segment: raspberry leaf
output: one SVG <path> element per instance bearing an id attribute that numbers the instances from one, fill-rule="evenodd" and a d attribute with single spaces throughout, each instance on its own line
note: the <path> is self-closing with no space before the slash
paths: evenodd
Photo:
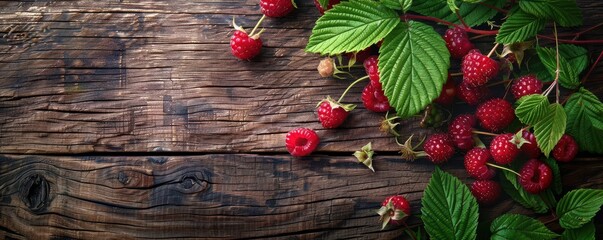
<path id="1" fill-rule="evenodd" d="M 574 137 L 581 149 L 589 152 L 603 154 L 603 121 L 600 116 L 603 116 L 603 103 L 591 92 L 583 88 L 582 87 L 579 91 L 571 95 L 564 108 L 568 118 L 566 131 Z"/>
<path id="2" fill-rule="evenodd" d="M 412 4 L 412 0 L 381 0 L 381 3 L 386 6 L 392 9 L 397 10 L 401 10 L 404 12 L 408 11 Z"/>
<path id="3" fill-rule="evenodd" d="M 400 24 L 385 38 L 380 51 L 378 67 L 381 75 L 381 80 L 385 94 L 400 117 L 409 117 L 419 112 L 439 96 L 443 85 L 447 78 L 447 71 L 450 65 L 450 55 L 442 38 L 431 26 L 415 21 Z"/>
<path id="4" fill-rule="evenodd" d="M 574 89 L 578 88 L 580 84 L 578 76 L 578 73 L 565 57 L 559 54 L 559 68 L 560 66 L 559 82 L 564 88 Z M 551 76 L 555 76 L 555 72 L 557 69 L 557 65 L 556 50 L 552 48 L 546 48 L 540 47 L 536 49 L 539 57 L 541 61 L 549 72 Z"/>
<path id="5" fill-rule="evenodd" d="M 490 229 L 493 234 L 491 238 L 493 240 L 520 239 L 552 239 L 559 236 L 559 235 L 551 231 L 541 222 L 535 219 L 523 215 L 515 214 L 504 214 L 495 219 L 492 223 Z"/>
<path id="6" fill-rule="evenodd" d="M 437 166 L 424 192 L 421 211 L 422 213 L 422 219 L 425 225 L 425 229 L 432 239 L 475 239 L 478 222 L 478 206 L 468 187 L 457 178 L 442 171 Z"/>
<path id="7" fill-rule="evenodd" d="M 572 240 L 576 239 L 585 240 L 595 240 L 595 226 L 593 221 L 590 221 L 590 222 L 577 229 L 568 229 L 563 232 L 561 240 Z"/>
<path id="8" fill-rule="evenodd" d="M 498 13 L 495 9 L 487 6 L 494 6 L 498 8 L 502 8 L 506 2 L 506 0 L 487 0 L 482 2 L 485 4 L 474 4 L 456 0 L 455 4 L 459 9 L 459 13 L 467 25 L 471 27 L 483 24 L 494 16 Z M 419 1 L 413 1 L 413 5 L 409 10 L 425 15 L 434 17 L 457 24 L 461 24 L 455 12 L 451 12 L 447 2 L 442 0 L 423 0 Z"/>
<path id="9" fill-rule="evenodd" d="M 519 203 L 525 207 L 533 210 L 537 213 L 545 213 L 548 211 L 548 207 L 539 195 L 531 194 L 525 191 L 519 183 L 515 174 L 508 171 L 502 171 L 501 180 L 500 182 L 503 189 L 513 200 Z"/>
<path id="10" fill-rule="evenodd" d="M 305 50 L 308 52 L 333 55 L 345 52 L 354 52 L 362 50 L 378 42 L 390 33 L 400 22 L 398 14 L 393 10 L 388 8 L 380 3 L 368 0 L 352 0 L 348 2 L 346 1 L 336 5 L 317 20 Z"/>
<path id="11" fill-rule="evenodd" d="M 564 133 L 566 128 L 567 118 L 566 114 L 562 106 L 558 103 L 554 103 L 550 105 L 549 104 L 547 112 L 543 117 L 538 123 L 533 124 L 534 129 L 534 133 L 538 145 L 547 158 L 552 150 Z"/>
<path id="12" fill-rule="evenodd" d="M 502 25 L 497 36 L 496 35 L 496 40 L 498 43 L 509 44 L 524 41 L 535 36 L 539 31 L 543 29 L 546 23 L 546 20 L 525 12 L 521 10 L 516 10 L 518 11 L 514 11 Z"/>
<path id="13" fill-rule="evenodd" d="M 559 222 L 562 227 L 566 229 L 574 229 L 579 228 L 590 221 L 600 209 L 603 204 L 603 190 L 591 189 L 577 189 L 569 192 L 561 198 L 557 205 L 556 213 L 559 218 Z"/>
<path id="14" fill-rule="evenodd" d="M 539 17 L 553 20 L 562 26 L 567 27 L 582 25 L 582 15 L 577 5 L 575 0 L 523 0 L 519 1 L 520 8 L 524 11 L 530 13 Z"/>
<path id="15" fill-rule="evenodd" d="M 559 44 L 559 51 L 560 55 L 567 60 L 577 74 L 581 73 L 588 65 L 589 61 L 586 49 L 575 45 L 565 44 Z M 538 57 L 533 57 L 527 62 L 528 68 L 522 68 L 522 75 L 531 74 L 529 73 L 536 74 L 539 79 L 545 82 L 554 81 L 554 72 L 551 74 Z"/>
<path id="16" fill-rule="evenodd" d="M 547 113 L 549 105 L 550 105 L 548 100 L 545 96 L 538 94 L 531 94 L 523 97 L 519 99 L 519 106 L 515 109 L 515 113 L 519 120 L 523 123 L 528 125 L 532 125 L 538 123 Z"/>

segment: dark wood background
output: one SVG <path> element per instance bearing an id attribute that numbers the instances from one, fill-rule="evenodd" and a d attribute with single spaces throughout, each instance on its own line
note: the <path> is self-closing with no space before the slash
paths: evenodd
<path id="1" fill-rule="evenodd" d="M 384 197 L 397 193 L 404 194 L 411 202 L 413 213 L 419 213 L 421 195 L 434 167 L 423 160 L 408 164 L 397 157 L 395 140 L 377 130 L 383 115 L 365 111 L 361 105 L 339 130 L 322 129 L 314 111 L 315 104 L 327 95 L 337 96 L 347 87 L 348 81 L 320 78 L 315 69 L 321 57 L 303 51 L 318 13 L 311 1 L 297 1 L 299 8 L 286 18 L 265 20 L 264 47 L 260 57 L 250 62 L 238 61 L 230 53 L 231 18 L 236 15 L 238 24 L 250 29 L 261 16 L 257 0 L 247 1 L 114 1 L 0 1 L 0 177 L 0 239 L 17 239 L 244 238 L 268 237 L 278 239 L 387 239 L 403 235 L 402 228 L 391 228 L 381 231 L 375 211 Z M 603 164 L 601 156 L 582 155 L 575 163 L 561 165 L 566 189 L 580 187 L 603 188 Z M 310 157 L 300 159 L 290 158 L 284 147 L 284 134 L 297 127 L 315 128 L 322 139 L 318 151 Z M 579 0 L 587 27 L 603 22 L 603 2 L 596 0 Z M 480 209 L 484 223 L 504 212 L 530 213 L 506 197 L 495 206 Z M 374 174 L 359 163 L 351 154 L 370 140 L 377 151 Z M 588 87 L 601 98 L 603 70 L 599 66 L 588 81 Z M 460 155 L 443 167 L 468 183 Z M 429 133 L 418 126 L 418 117 L 402 122 L 403 135 Z M 579 39 L 603 39 L 603 28 L 584 35 Z M 348 101 L 359 103 L 360 87 L 353 88 Z M 602 46 L 586 46 L 595 58 Z M 533 215 L 544 221 L 552 218 L 548 215 Z M 419 223 L 416 218 L 410 218 L 410 225 Z M 492 38 L 482 38 L 481 42 L 491 42 Z"/>

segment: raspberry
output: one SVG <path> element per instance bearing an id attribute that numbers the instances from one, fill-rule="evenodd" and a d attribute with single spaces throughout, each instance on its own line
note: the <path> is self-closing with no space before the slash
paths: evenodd
<path id="1" fill-rule="evenodd" d="M 445 162 L 452 157 L 455 151 L 451 138 L 448 134 L 442 133 L 436 133 L 428 137 L 423 147 L 425 152 L 428 156 L 431 161 L 436 164 L 440 164 Z"/>
<path id="2" fill-rule="evenodd" d="M 468 84 L 472 86 L 480 86 L 485 84 L 492 78 L 498 74 L 499 68 L 499 64 L 494 60 L 488 57 L 483 55 L 476 49 L 469 52 L 463 59 L 462 64 L 463 82 Z"/>
<path id="3" fill-rule="evenodd" d="M 537 79 L 535 75 L 528 75 L 518 78 L 513 84 L 511 90 L 513 94 L 515 99 L 517 100 L 524 96 L 534 94 L 539 94 L 542 92 L 543 84 L 540 80 Z"/>
<path id="4" fill-rule="evenodd" d="M 258 36 L 257 38 L 251 37 L 243 30 L 236 30 L 231 38 L 230 43 L 232 54 L 236 57 L 242 60 L 249 60 L 256 56 L 260 53 L 262 46 L 262 41 Z"/>
<path id="5" fill-rule="evenodd" d="M 404 197 L 400 195 L 396 195 L 388 197 L 382 202 L 381 207 L 377 212 L 380 216 L 380 221 L 383 223 L 382 228 L 384 228 L 390 223 L 395 225 L 403 223 L 410 214 L 410 205 L 408 201 Z"/>
<path id="6" fill-rule="evenodd" d="M 510 133 L 505 134 L 501 134 L 497 136 L 491 141 L 490 146 L 490 152 L 494 161 L 497 163 L 502 165 L 511 163 L 517 156 L 519 153 L 519 149 L 515 143 L 511 142 L 514 138 L 514 134 Z"/>
<path id="7" fill-rule="evenodd" d="M 378 56 L 374 55 L 373 55 L 366 58 L 363 63 L 366 72 L 372 84 L 381 86 L 380 82 L 380 78 L 378 68 Z"/>
<path id="8" fill-rule="evenodd" d="M 433 101 L 435 102 L 442 105 L 451 105 L 454 101 L 454 99 L 456 95 L 456 87 L 450 76 L 451 75 L 448 75 L 448 79 L 446 83 L 443 86 L 441 93 L 438 98 L 437 98 Z"/>
<path id="9" fill-rule="evenodd" d="M 573 160 L 577 154 L 579 150 L 579 147 L 576 141 L 570 135 L 564 134 L 555 146 L 552 151 L 552 154 L 555 159 L 560 162 L 569 162 Z"/>
<path id="10" fill-rule="evenodd" d="M 365 108 L 371 111 L 376 112 L 387 112 L 391 107 L 387 98 L 384 94 L 383 90 L 381 89 L 381 85 L 376 86 L 369 82 L 363 90 L 361 98 Z"/>
<path id="11" fill-rule="evenodd" d="M 515 115 L 514 110 L 509 102 L 505 100 L 500 98 L 495 98 L 497 99 L 492 99 L 478 106 L 476 113 L 476 116 L 482 127 L 490 131 L 494 132 L 498 132 L 502 130 L 512 123 L 515 119 Z"/>
<path id="12" fill-rule="evenodd" d="M 486 86 L 483 86 L 473 87 L 463 82 L 461 84 L 457 85 L 456 92 L 457 97 L 461 100 L 469 104 L 470 105 L 476 105 L 483 101 L 488 99 L 489 95 L 490 95 L 489 90 Z"/>
<path id="13" fill-rule="evenodd" d="M 276 18 L 279 17 L 283 17 L 290 13 L 294 8 L 294 7 L 291 0 L 260 0 L 260 5 L 262 13 L 267 16 Z"/>
<path id="14" fill-rule="evenodd" d="M 492 157 L 489 150 L 484 148 L 473 148 L 465 154 L 464 162 L 465 168 L 470 176 L 476 179 L 481 180 L 487 180 L 493 178 L 495 174 L 495 170 L 489 167 L 485 164 L 492 159 Z"/>
<path id="15" fill-rule="evenodd" d="M 523 166 L 520 171 L 519 182 L 524 188 L 528 193 L 536 194 L 541 192 L 548 188 L 551 185 L 553 176 L 552 173 L 551 168 L 543 162 L 539 160 L 535 159 L 529 159 Z"/>
<path id="16" fill-rule="evenodd" d="M 500 197 L 501 193 L 501 189 L 500 185 L 496 182 L 491 180 L 477 180 L 471 184 L 470 190 L 475 198 L 476 198 L 477 202 L 483 205 L 489 205 L 493 203 Z"/>
<path id="17" fill-rule="evenodd" d="M 474 116 L 469 114 L 463 114 L 457 116 L 451 123 L 448 128 L 448 132 L 451 136 L 454 143 L 456 147 L 462 150 L 468 150 L 472 148 L 475 144 L 472 131 L 474 125 L 475 127 L 476 120 Z"/>
<path id="18" fill-rule="evenodd" d="M 319 11 L 321 15 L 323 15 L 325 11 L 330 9 L 334 7 L 333 6 L 341 2 L 339 1 L 341 0 L 329 0 L 328 2 L 327 9 L 323 9 L 321 5 L 319 4 L 318 0 L 314 0 L 314 3 L 316 7 Z"/>
<path id="19" fill-rule="evenodd" d="M 299 157 L 306 156 L 310 154 L 315 150 L 319 143 L 319 138 L 317 134 L 313 130 L 306 128 L 297 128 L 287 133 L 285 143 L 286 143 L 286 147 L 288 151 L 292 156 Z"/>
<path id="20" fill-rule="evenodd" d="M 525 143 L 521 145 L 521 149 L 520 149 L 523 153 L 525 155 L 529 158 L 539 158 L 542 152 L 541 151 L 537 144 L 536 139 L 533 133 L 526 130 L 525 129 L 522 133 L 522 138 L 523 138 L 530 143 Z"/>
<path id="21" fill-rule="evenodd" d="M 465 30 L 456 26 L 455 28 L 448 29 L 443 37 L 446 43 L 446 45 L 450 53 L 452 58 L 460 59 L 464 57 L 470 50 L 475 48 L 473 44 L 471 43 Z"/>
<path id="22" fill-rule="evenodd" d="M 349 114 L 349 111 L 342 106 L 331 99 L 327 98 L 322 101 L 319 106 L 317 111 L 319 120 L 324 128 L 336 128 L 342 124 L 345 120 Z"/>

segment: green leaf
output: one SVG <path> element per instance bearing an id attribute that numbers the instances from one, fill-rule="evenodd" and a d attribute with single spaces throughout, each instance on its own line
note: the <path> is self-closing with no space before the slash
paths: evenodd
<path id="1" fill-rule="evenodd" d="M 457 9 L 458 11 L 459 9 L 456 5 L 456 0 L 447 0 L 447 4 L 449 8 L 452 11 L 450 12 L 456 13 Z"/>
<path id="2" fill-rule="evenodd" d="M 535 219 L 523 215 L 515 214 L 504 214 L 494 220 L 490 228 L 492 233 L 491 240 L 504 240 L 511 239 L 515 240 L 546 239 L 552 239 L 559 236 L 559 235 L 551 231 L 541 222 Z"/>
<path id="3" fill-rule="evenodd" d="M 578 74 L 569 62 L 560 53 L 559 58 L 559 66 L 560 70 L 559 77 L 559 83 L 564 87 L 571 89 L 575 89 L 579 87 L 580 83 L 578 78 Z M 555 73 L 557 68 L 556 50 L 551 48 L 544 48 L 540 47 L 536 49 L 539 57 L 541 61 L 549 71 L 550 75 L 555 77 Z"/>
<path id="4" fill-rule="evenodd" d="M 519 99 L 519 106 L 515 109 L 515 113 L 519 120 L 523 123 L 529 125 L 533 125 L 537 123 L 548 113 L 549 103 L 548 99 L 544 96 L 539 94 L 531 94 L 523 97 Z"/>
<path id="5" fill-rule="evenodd" d="M 392 9 L 398 10 L 402 10 L 404 12 L 408 11 L 412 4 L 412 0 L 381 0 L 381 3 L 386 6 Z"/>
<path id="6" fill-rule="evenodd" d="M 562 186 L 560 170 L 556 160 L 552 158 L 545 158 L 544 161 L 551 169 L 553 174 L 553 178 L 552 187 L 553 191 L 557 194 L 560 194 L 562 191 Z"/>
<path id="7" fill-rule="evenodd" d="M 561 240 L 595 240 L 595 226 L 593 221 L 590 221 L 590 222 L 577 229 L 568 229 L 563 232 Z"/>
<path id="8" fill-rule="evenodd" d="M 396 110 L 400 117 L 410 117 L 422 110 L 438 96 L 447 77 L 447 71 L 450 65 L 450 56 L 443 39 L 431 26 L 415 21 L 410 21 L 406 23 L 401 23 L 385 38 L 380 51 L 378 66 L 380 73 L 380 80 L 383 85 L 383 90 L 390 103 Z"/>
<path id="9" fill-rule="evenodd" d="M 399 16 L 394 10 L 390 9 L 379 3 L 369 0 L 352 0 L 348 2 L 346 1 L 336 5 L 317 20 L 305 50 L 309 52 L 332 55 L 347 52 L 354 52 L 362 50 L 380 41 L 392 31 L 400 22 Z"/>
<path id="10" fill-rule="evenodd" d="M 520 0 L 519 3 L 520 8 L 526 12 L 530 13 L 539 17 L 553 20 L 562 26 L 567 27 L 582 25 L 582 15 L 580 10 L 577 5 L 575 0 Z"/>
<path id="11" fill-rule="evenodd" d="M 318 0 L 318 2 L 322 9 L 324 9 L 326 11 L 328 7 L 329 0 Z"/>
<path id="12" fill-rule="evenodd" d="M 546 23 L 546 20 L 520 10 L 517 10 L 511 14 L 508 18 L 502 25 L 496 38 L 497 42 L 505 44 L 509 44 L 524 41 L 535 36 L 539 31 L 543 29 Z"/>
<path id="13" fill-rule="evenodd" d="M 503 171 L 500 182 L 503 189 L 513 200 L 519 203 L 526 208 L 534 210 L 537 213 L 546 213 L 549 209 L 547 205 L 540 196 L 528 193 L 524 189 L 519 183 L 515 174 L 508 171 Z"/>
<path id="14" fill-rule="evenodd" d="M 587 67 L 589 63 L 588 52 L 585 48 L 574 45 L 568 44 L 559 44 L 559 51 L 560 55 L 567 60 L 577 74 L 580 74 Z"/>
<path id="15" fill-rule="evenodd" d="M 573 136 L 582 150 L 594 153 L 603 154 L 603 120 L 601 116 L 603 116 L 603 103 L 591 92 L 583 88 L 571 95 L 564 108 L 567 115 L 567 125 L 566 132 Z"/>
<path id="16" fill-rule="evenodd" d="M 427 232 L 432 239 L 475 239 L 478 222 L 478 206 L 468 187 L 457 178 L 449 174 L 441 171 L 437 166 L 425 190 L 422 201 L 421 216 Z"/>
<path id="17" fill-rule="evenodd" d="M 468 26 L 473 27 L 484 23 L 492 18 L 498 13 L 496 10 L 486 6 L 487 5 L 502 8 L 506 2 L 506 0 L 487 0 L 482 2 L 485 4 L 473 4 L 457 0 L 455 4 L 459 9 L 459 13 Z M 462 24 L 454 12 L 451 12 L 446 1 L 440 0 L 422 0 L 420 1 L 413 1 L 413 5 L 410 10 L 421 14 L 434 17 L 457 24 Z"/>
<path id="18" fill-rule="evenodd" d="M 566 229 L 574 229 L 579 228 L 590 221 L 600 209 L 601 205 L 603 205 L 603 190 L 589 189 L 577 189 L 569 192 L 563 197 L 562 197 L 558 203 L 556 211 L 559 218 L 559 222 L 562 227 Z"/>
<path id="19" fill-rule="evenodd" d="M 551 151 L 565 132 L 566 124 L 567 119 L 566 114 L 562 106 L 558 103 L 554 103 L 549 105 L 547 113 L 539 122 L 533 125 L 534 129 L 534 133 L 538 145 L 541 149 L 544 154 L 548 157 Z"/>

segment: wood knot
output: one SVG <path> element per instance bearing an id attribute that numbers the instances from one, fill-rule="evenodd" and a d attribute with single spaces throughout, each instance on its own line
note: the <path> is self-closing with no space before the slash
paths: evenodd
<path id="1" fill-rule="evenodd" d="M 49 199 L 50 186 L 47 180 L 43 176 L 36 174 L 25 179 L 21 186 L 20 191 L 20 195 L 21 199 L 24 203 L 31 211 L 36 212 L 44 210 L 47 207 Z"/>
<path id="2" fill-rule="evenodd" d="M 179 187 L 181 192 L 186 193 L 196 193 L 204 191 L 209 187 L 209 183 L 204 173 L 202 172 L 191 172 L 193 173 L 188 173 L 183 176 L 182 177 L 178 183 L 179 183 Z"/>
<path id="3" fill-rule="evenodd" d="M 119 182 L 123 184 L 123 185 L 127 185 L 130 181 L 130 177 L 125 173 L 126 172 L 120 171 L 118 174 L 117 178 Z"/>

